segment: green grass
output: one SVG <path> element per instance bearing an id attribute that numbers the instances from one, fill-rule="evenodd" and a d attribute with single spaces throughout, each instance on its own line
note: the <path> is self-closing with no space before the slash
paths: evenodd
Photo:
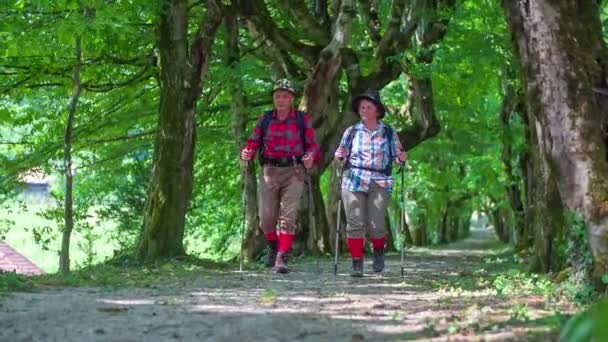
<path id="1" fill-rule="evenodd" d="M 152 264 L 132 264 L 123 258 L 118 258 L 102 263 L 82 268 L 73 272 L 69 275 L 63 276 L 57 273 L 37 276 L 23 276 L 10 272 L 0 272 L 0 294 L 15 291 L 27 291 L 39 288 L 74 286 L 96 286 L 118 288 L 138 287 L 151 288 L 167 285 L 174 287 L 179 287 L 189 283 L 191 279 L 200 278 L 202 274 L 212 271 L 216 274 L 226 269 L 226 264 L 190 257 L 186 257 L 180 260 L 173 259 L 161 260 Z"/>
<path id="2" fill-rule="evenodd" d="M 19 275 L 13 272 L 8 272 L 0 271 L 0 296 L 6 293 L 14 291 L 27 291 L 32 289 L 35 287 L 35 283 L 31 279 L 30 277 Z"/>
<path id="3" fill-rule="evenodd" d="M 14 249 L 25 256 L 45 272 L 52 273 L 57 271 L 59 262 L 59 253 L 61 246 L 61 233 L 56 223 L 45 219 L 36 214 L 48 206 L 41 204 L 33 204 L 28 206 L 27 212 L 19 209 L 17 205 L 11 205 L 8 209 L 0 207 L 0 221 L 8 220 L 13 221 L 8 230 L 5 241 Z M 114 224 L 110 222 L 98 223 L 93 216 L 89 222 L 93 227 L 92 233 L 96 236 L 92 239 L 91 249 L 88 245 L 89 241 L 85 238 L 85 234 L 76 230 L 72 233 L 70 249 L 71 268 L 76 269 L 84 266 L 90 262 L 95 263 L 101 262 L 112 256 L 116 244 L 110 238 L 110 233 L 114 228 Z M 45 227 L 49 227 L 49 235 L 50 241 L 46 247 L 36 243 L 33 231 L 34 227 Z M 93 253 L 86 253 L 89 248 Z"/>

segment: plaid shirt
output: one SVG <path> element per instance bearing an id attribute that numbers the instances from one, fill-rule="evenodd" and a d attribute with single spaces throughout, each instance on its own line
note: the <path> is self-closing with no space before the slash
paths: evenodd
<path id="1" fill-rule="evenodd" d="M 348 149 L 351 130 L 355 130 L 351 144 L 351 148 L 348 158 L 348 165 L 356 166 L 350 167 L 344 172 L 342 182 L 342 190 L 347 190 L 353 192 L 368 192 L 372 180 L 380 187 L 385 188 L 388 193 L 391 193 L 394 181 L 392 176 L 387 176 L 381 171 L 374 171 L 357 168 L 356 167 L 363 167 L 368 169 L 381 170 L 387 167 L 396 158 L 398 151 L 402 151 L 402 147 L 395 131 L 393 131 L 393 140 L 388 143 L 385 130 L 392 128 L 380 121 L 378 127 L 373 132 L 366 128 L 362 122 L 348 128 L 344 133 L 341 141 L 340 146 Z M 390 143 L 394 155 L 392 160 L 390 160 L 388 145 Z"/>
<path id="2" fill-rule="evenodd" d="M 304 121 L 306 126 L 305 135 L 307 150 L 305 151 L 301 140 L 302 135 L 298 127 L 295 110 L 293 110 L 285 120 L 278 120 L 274 111 L 273 117 L 266 129 L 265 136 L 261 137 L 261 130 L 260 126 L 263 116 L 259 118 L 251 136 L 247 141 L 245 147 L 254 151 L 253 158 L 261 144 L 263 156 L 271 158 L 277 158 L 297 156 L 301 156 L 305 153 L 310 153 L 316 161 L 320 160 L 320 155 L 319 148 L 315 140 L 315 133 L 311 125 L 309 116 L 304 113 Z"/>

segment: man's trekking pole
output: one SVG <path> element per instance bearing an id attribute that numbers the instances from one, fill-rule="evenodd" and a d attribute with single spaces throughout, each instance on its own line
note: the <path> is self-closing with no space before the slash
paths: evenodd
<path id="1" fill-rule="evenodd" d="M 400 166 L 401 180 L 401 190 L 400 194 L 401 198 L 400 209 L 400 214 L 401 244 L 401 256 L 400 254 L 401 260 L 401 276 L 404 277 L 404 253 L 405 239 L 406 241 L 405 234 L 405 188 L 404 184 L 405 172 L 405 163 Z"/>
<path id="2" fill-rule="evenodd" d="M 240 264 L 239 269 L 241 273 L 243 270 L 243 258 L 244 240 L 246 221 L 246 211 L 247 187 L 248 173 L 249 161 L 244 161 L 244 175 L 243 180 L 244 188 L 243 186 L 242 205 L 242 216 L 241 237 L 240 260 Z"/>
<path id="3" fill-rule="evenodd" d="M 339 234 L 340 230 L 341 218 L 342 196 L 341 197 L 342 185 L 342 175 L 344 163 L 339 162 L 338 171 L 338 178 L 339 182 L 338 193 L 339 198 L 338 202 L 337 213 L 336 236 L 335 241 L 335 247 L 334 270 L 334 275 L 337 275 L 338 265 L 338 254 L 340 242 L 340 238 Z"/>
<path id="4" fill-rule="evenodd" d="M 312 227 L 312 231 L 313 239 L 315 245 L 313 253 L 315 254 L 315 261 L 317 273 L 321 272 L 320 271 L 319 266 L 319 258 L 317 254 L 318 244 L 317 238 L 316 223 L 316 217 L 315 212 L 314 199 L 312 191 L 312 183 L 310 174 L 308 172 L 308 182 L 309 204 L 309 214 Z"/>

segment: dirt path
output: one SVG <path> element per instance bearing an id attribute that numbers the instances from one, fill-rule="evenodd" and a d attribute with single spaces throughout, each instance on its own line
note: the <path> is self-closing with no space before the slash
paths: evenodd
<path id="1" fill-rule="evenodd" d="M 450 340 L 454 341 L 505 340 L 550 340 L 555 336 L 547 332 L 547 323 L 558 306 L 541 294 L 498 295 L 491 284 L 502 264 L 496 253 L 496 244 L 485 231 L 475 231 L 473 238 L 435 250 L 415 249 L 408 251 L 405 278 L 401 278 L 398 255 L 389 258 L 384 276 L 367 276 L 361 279 L 351 279 L 347 274 L 350 261 L 342 257 L 339 276 L 332 275 L 333 265 L 329 259 L 321 261 L 321 273 L 317 273 L 314 263 L 293 263 L 294 271 L 285 276 L 264 272 L 208 272 L 189 279 L 175 279 L 173 284 L 144 289 L 68 288 L 31 293 L 14 293 L 0 302 L 0 341 L 289 341 L 357 341 Z M 372 271 L 367 261 L 366 272 Z"/>

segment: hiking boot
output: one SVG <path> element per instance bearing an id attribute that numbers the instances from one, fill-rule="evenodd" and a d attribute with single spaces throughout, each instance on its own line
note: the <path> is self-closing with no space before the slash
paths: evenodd
<path id="1" fill-rule="evenodd" d="M 278 241 L 270 241 L 268 246 L 268 250 L 266 258 L 265 265 L 267 267 L 273 267 L 275 264 L 278 248 Z"/>
<path id="2" fill-rule="evenodd" d="M 376 250 L 374 250 L 373 259 L 373 263 L 372 267 L 374 272 L 379 273 L 383 271 L 384 267 L 384 248 Z"/>
<path id="3" fill-rule="evenodd" d="M 286 252 L 278 252 L 276 256 L 276 261 L 274 266 L 273 271 L 277 273 L 287 273 L 289 272 L 288 265 L 288 253 Z"/>
<path id="4" fill-rule="evenodd" d="M 363 275 L 363 266 L 364 262 L 363 258 L 353 258 L 352 261 L 352 267 L 351 274 L 349 274 L 353 277 L 362 277 Z"/>

